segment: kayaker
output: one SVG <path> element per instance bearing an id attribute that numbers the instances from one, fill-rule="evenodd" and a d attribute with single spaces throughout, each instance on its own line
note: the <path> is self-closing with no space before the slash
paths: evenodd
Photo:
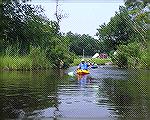
<path id="1" fill-rule="evenodd" d="M 85 70 L 89 69 L 88 68 L 88 64 L 84 62 L 86 61 L 83 59 L 82 59 L 80 64 L 78 65 L 78 69 Z"/>
<path id="2" fill-rule="evenodd" d="M 94 61 L 93 66 L 97 66 L 97 65 Z"/>
<path id="3" fill-rule="evenodd" d="M 98 66 L 95 62 L 91 65 L 91 68 L 95 69 L 93 68 L 98 68 Z"/>

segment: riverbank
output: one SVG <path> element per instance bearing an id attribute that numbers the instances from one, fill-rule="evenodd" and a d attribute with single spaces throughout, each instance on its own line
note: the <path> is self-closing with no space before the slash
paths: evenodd
<path id="1" fill-rule="evenodd" d="M 1 56 L 0 59 L 0 70 L 20 71 L 21 70 L 27 71 L 34 70 L 44 70 L 52 68 L 52 64 L 47 60 L 43 58 L 38 59 L 34 59 L 29 56 L 12 56 L 14 57 L 10 56 Z M 85 58 L 85 61 L 89 61 L 88 60 L 92 63 L 94 62 L 99 65 L 105 65 L 107 63 L 111 62 L 111 59 L 107 59 L 93 58 Z M 69 65 L 71 66 L 76 66 L 80 63 L 82 58 L 76 58 L 72 64 Z"/>
<path id="2" fill-rule="evenodd" d="M 91 63 L 95 63 L 94 62 L 99 65 L 105 65 L 107 63 L 112 62 L 110 58 L 106 59 L 94 58 L 85 58 L 85 61 L 90 61 Z M 69 66 L 76 66 L 80 63 L 82 58 L 77 58 L 75 60 L 74 58 L 74 62 Z"/>
<path id="3" fill-rule="evenodd" d="M 51 68 L 51 65 L 48 60 L 44 59 L 45 58 L 37 59 L 38 58 L 32 59 L 31 56 L 27 55 L 29 56 L 1 56 L 0 59 L 0 70 L 10 70 L 10 71 L 12 70 L 17 71 L 22 70 L 26 71 L 35 70 L 45 70 Z"/>

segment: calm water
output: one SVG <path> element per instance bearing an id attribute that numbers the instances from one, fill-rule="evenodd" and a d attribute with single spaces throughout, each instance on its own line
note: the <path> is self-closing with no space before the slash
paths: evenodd
<path id="1" fill-rule="evenodd" d="M 72 67 L 67 70 L 59 70 L 27 72 L 0 72 L 0 119 L 32 119 L 37 118 L 35 119 L 62 120 L 83 120 L 121 120 L 131 119 L 140 120 L 148 120 L 150 117 L 150 71 L 146 70 L 123 69 L 119 69 L 114 67 L 108 66 L 99 66 L 99 69 L 90 69 L 90 74 L 83 76 L 67 76 L 67 73 L 76 69 L 76 67 Z"/>

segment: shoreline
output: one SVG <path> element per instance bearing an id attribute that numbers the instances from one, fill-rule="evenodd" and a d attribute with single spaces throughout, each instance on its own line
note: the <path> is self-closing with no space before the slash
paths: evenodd
<path id="1" fill-rule="evenodd" d="M 36 64 L 38 65 L 33 65 L 33 63 L 25 61 L 27 62 L 23 63 L 22 61 L 18 62 L 14 62 L 17 64 L 14 65 L 12 61 L 8 61 L 10 62 L 4 63 L 8 65 L 4 65 L 6 66 L 2 65 L 0 67 L 0 71 L 46 71 L 52 69 L 66 69 L 64 68 L 53 68 L 52 65 L 48 64 L 50 65 L 43 65 L 45 66 L 40 65 Z M 95 58 L 85 58 L 85 61 L 90 61 L 91 63 L 95 62 L 96 64 L 100 66 L 101 65 L 106 65 L 104 66 L 111 65 L 112 65 L 118 68 L 133 69 L 137 69 L 150 70 L 150 69 L 146 68 L 141 68 L 137 66 L 138 67 L 118 67 L 117 65 L 113 64 L 112 60 L 109 58 L 105 59 Z M 70 65 L 69 67 L 77 66 L 80 62 L 82 58 L 77 58 L 73 60 L 75 61 L 71 64 Z M 2 60 L 1 62 L 3 62 Z"/>

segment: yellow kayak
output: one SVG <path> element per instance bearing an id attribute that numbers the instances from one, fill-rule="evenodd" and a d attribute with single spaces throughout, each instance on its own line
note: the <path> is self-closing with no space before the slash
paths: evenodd
<path id="1" fill-rule="evenodd" d="M 77 72 L 77 74 L 89 74 L 89 70 L 84 70 L 78 69 Z"/>

